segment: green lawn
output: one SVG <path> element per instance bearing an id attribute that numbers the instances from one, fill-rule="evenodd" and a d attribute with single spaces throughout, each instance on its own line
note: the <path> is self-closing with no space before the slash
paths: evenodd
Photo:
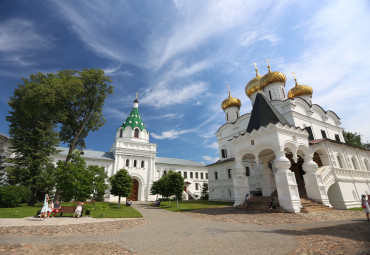
<path id="1" fill-rule="evenodd" d="M 89 215 L 94 218 L 140 218 L 143 216 L 138 212 L 134 208 L 125 206 L 126 205 L 121 205 L 121 208 L 117 208 L 117 203 L 112 203 L 102 202 L 98 204 L 105 204 L 108 210 L 96 210 L 98 211 L 92 210 Z M 27 206 L 27 204 L 21 204 L 20 206 L 12 208 L 0 208 L 0 218 L 22 218 L 36 215 L 37 210 L 41 210 L 42 206 L 41 203 L 34 206 Z M 74 213 L 64 213 L 62 217 L 72 217 Z M 62 203 L 62 205 L 69 206 L 76 205 L 71 203 Z M 60 217 L 58 213 L 56 217 Z"/>
<path id="2" fill-rule="evenodd" d="M 234 202 L 218 202 L 202 200 L 192 200 L 188 201 L 184 200 L 185 201 L 179 201 L 179 207 L 177 207 L 177 202 L 172 200 L 170 205 L 168 205 L 168 201 L 166 201 L 162 202 L 160 208 L 161 208 L 174 212 L 183 212 L 195 210 L 199 209 L 210 208 L 219 207 L 232 206 Z"/>
<path id="3" fill-rule="evenodd" d="M 361 207 L 357 207 L 355 208 L 351 208 L 347 210 L 354 211 L 361 211 L 364 209 Z"/>

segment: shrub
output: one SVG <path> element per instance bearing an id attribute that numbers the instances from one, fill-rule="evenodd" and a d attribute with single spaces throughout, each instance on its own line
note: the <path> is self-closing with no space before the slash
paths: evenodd
<path id="1" fill-rule="evenodd" d="M 31 193 L 30 189 L 26 187 L 22 186 L 12 186 L 9 185 L 5 186 L 0 186 L 0 207 L 14 207 L 18 205 L 23 202 L 28 202 L 29 198 L 30 200 Z"/>

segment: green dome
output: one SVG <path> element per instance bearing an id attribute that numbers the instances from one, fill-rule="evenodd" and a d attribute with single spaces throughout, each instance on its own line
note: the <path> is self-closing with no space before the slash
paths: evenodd
<path id="1" fill-rule="evenodd" d="M 127 127 L 130 126 L 132 129 L 133 130 L 138 127 L 141 131 L 146 128 L 139 113 L 138 108 L 133 108 L 131 112 L 122 125 L 123 126 L 121 126 L 123 130 Z"/>

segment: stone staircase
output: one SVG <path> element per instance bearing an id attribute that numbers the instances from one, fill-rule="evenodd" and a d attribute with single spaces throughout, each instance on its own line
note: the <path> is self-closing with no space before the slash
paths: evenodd
<path id="1" fill-rule="evenodd" d="M 301 209 L 301 213 L 312 213 L 330 211 L 334 209 L 319 203 L 305 198 L 301 198 L 301 204 L 303 208 Z"/>
<path id="2" fill-rule="evenodd" d="M 252 197 L 251 198 L 251 205 L 249 209 L 248 208 L 248 212 L 253 213 L 268 213 L 269 207 L 269 205 L 271 201 L 271 197 L 263 196 L 254 196 Z M 279 208 L 278 198 L 276 197 L 274 197 L 275 204 L 277 205 L 276 209 L 273 210 L 273 212 L 278 212 L 282 213 L 287 211 L 285 210 L 280 207 Z M 242 204 L 244 205 L 237 206 L 236 208 L 246 210 L 246 204 Z"/>
<path id="3" fill-rule="evenodd" d="M 264 213 L 268 212 L 269 206 L 271 199 L 271 197 L 261 196 L 253 196 L 251 199 L 251 206 L 248 210 L 248 212 L 253 213 Z M 314 201 L 310 200 L 306 198 L 301 198 L 301 203 L 303 208 L 301 208 L 301 213 L 312 213 L 330 211 L 334 209 Z M 276 209 L 273 210 L 273 212 L 277 212 L 282 213 L 287 211 L 280 207 L 279 206 L 278 197 L 274 197 L 274 200 L 277 205 Z M 235 208 L 246 210 L 246 205 L 244 204 L 237 207 Z"/>

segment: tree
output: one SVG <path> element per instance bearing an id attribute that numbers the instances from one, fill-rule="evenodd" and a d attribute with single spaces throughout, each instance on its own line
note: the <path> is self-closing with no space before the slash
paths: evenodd
<path id="1" fill-rule="evenodd" d="M 120 208 L 120 203 L 121 197 L 127 197 L 131 194 L 133 182 L 133 180 L 126 170 L 124 169 L 120 169 L 122 170 L 117 171 L 117 173 L 110 177 L 111 190 L 110 188 L 110 190 L 111 194 L 119 197 L 118 202 L 118 208 Z"/>
<path id="2" fill-rule="evenodd" d="M 209 194 L 208 183 L 203 183 L 201 194 L 201 199 L 204 200 L 208 200 L 209 198 Z"/>
<path id="3" fill-rule="evenodd" d="M 351 145 L 370 150 L 370 143 L 363 143 L 362 138 L 362 134 L 355 132 L 356 133 L 348 132 L 347 132 L 343 130 L 343 136 L 345 140 L 346 143 Z"/>
<path id="4" fill-rule="evenodd" d="M 158 180 L 154 182 L 151 188 L 151 194 L 159 194 L 165 197 L 169 198 L 174 195 L 176 196 L 177 200 L 181 200 L 182 198 L 182 193 L 184 189 L 184 180 L 180 173 L 169 171 L 169 173 L 165 175 L 164 175 Z M 168 199 L 170 205 L 170 198 L 169 200 Z"/>
<path id="5" fill-rule="evenodd" d="M 80 155 L 80 151 L 75 151 L 70 162 L 68 162 L 66 166 L 64 161 L 58 161 L 58 167 L 56 171 L 56 188 L 60 190 L 61 198 L 65 201 L 69 201 L 73 199 L 77 201 L 84 201 L 90 198 L 92 194 L 103 197 L 107 186 L 105 183 L 105 178 L 107 178 L 107 174 L 104 170 L 104 167 L 94 166 L 87 166 L 85 161 Z"/>
<path id="6" fill-rule="evenodd" d="M 76 148 L 85 148 L 85 139 L 90 131 L 95 131 L 104 125 L 105 121 L 102 110 L 105 100 L 108 95 L 113 93 L 113 87 L 108 85 L 111 81 L 110 77 L 106 76 L 102 70 L 92 68 L 90 69 L 84 69 L 81 71 L 68 70 L 57 73 L 60 81 L 64 81 L 73 82 L 75 85 L 75 92 L 73 100 L 66 100 L 63 108 L 64 116 L 61 120 L 60 137 L 62 141 L 68 144 L 69 150 L 65 161 L 65 165 L 71 160 L 73 152 Z M 58 189 L 54 200 L 58 199 L 60 191 Z"/>
<path id="7" fill-rule="evenodd" d="M 9 133 L 12 138 L 12 144 L 11 148 L 15 154 L 15 158 L 11 159 L 12 166 L 7 169 L 8 178 L 11 184 L 18 184 L 29 187 L 32 193 L 28 205 L 34 205 L 38 192 L 47 188 L 46 182 L 52 174 L 53 168 L 51 165 L 50 155 L 56 154 L 56 147 L 59 143 L 58 134 L 55 129 L 60 115 L 60 97 L 63 96 L 67 88 L 58 86 L 54 82 L 55 74 L 31 74 L 29 79 L 23 79 L 23 84 L 18 85 L 8 103 L 12 110 L 6 118 L 9 123 Z M 58 93 L 58 87 L 61 91 Z"/>
<path id="8" fill-rule="evenodd" d="M 103 201 L 106 190 L 108 189 L 108 185 L 106 183 L 106 179 L 109 177 L 104 169 L 104 167 L 100 167 L 95 165 L 90 165 L 87 170 L 93 174 L 93 184 L 94 194 L 93 196 L 95 200 L 99 201 Z"/>

